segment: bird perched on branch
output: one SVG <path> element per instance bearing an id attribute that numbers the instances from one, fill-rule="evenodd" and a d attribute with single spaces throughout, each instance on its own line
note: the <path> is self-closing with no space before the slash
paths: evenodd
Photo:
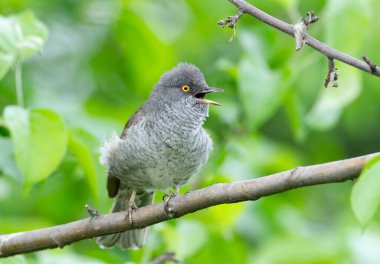
<path id="1" fill-rule="evenodd" d="M 221 105 L 218 103 L 204 98 L 209 93 L 222 91 L 221 89 L 209 87 L 201 71 L 195 66 L 191 64 L 181 63 L 169 71 L 163 74 L 153 90 L 149 98 L 129 119 L 120 137 L 115 136 L 101 147 L 101 162 L 107 169 L 108 174 L 107 187 L 109 196 L 115 199 L 111 212 L 129 211 L 135 208 L 152 204 L 154 199 L 154 192 L 159 189 L 164 190 L 174 186 L 177 190 L 194 174 L 199 171 L 201 165 L 205 163 L 212 148 L 212 141 L 202 126 L 209 112 L 209 105 Z M 118 244 L 123 248 L 139 248 L 145 243 L 148 229 L 144 228 L 100 237 L 96 242 L 101 246 L 107 248 Z"/>

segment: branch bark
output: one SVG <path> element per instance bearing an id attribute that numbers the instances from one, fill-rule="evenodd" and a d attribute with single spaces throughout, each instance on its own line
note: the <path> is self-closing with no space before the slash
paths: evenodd
<path id="1" fill-rule="evenodd" d="M 306 186 L 345 181 L 354 179 L 360 174 L 366 162 L 380 153 L 375 153 L 359 157 L 317 165 L 305 167 L 301 167 L 267 176 L 250 180 L 223 184 L 217 184 L 179 196 L 172 198 L 169 204 L 175 218 L 209 207 L 221 204 L 255 200 L 267 196 Z M 104 215 L 95 216 L 69 223 L 43 229 L 4 235 L 0 235 L 0 257 L 4 257 L 51 248 L 63 247 L 72 243 L 89 238 L 149 226 L 170 219 L 164 208 L 164 203 L 159 203 L 137 209 L 132 215 L 133 223 L 126 221 L 127 212 L 121 212 Z"/>
<path id="2" fill-rule="evenodd" d="M 316 39 L 305 33 L 304 38 L 304 43 L 313 48 L 323 54 L 328 58 L 335 59 L 359 69 L 372 74 L 376 76 L 380 76 L 380 68 L 374 64 L 370 65 L 366 62 L 362 61 L 340 51 L 335 49 Z M 253 6 L 244 0 L 229 0 L 232 4 L 238 8 L 241 13 L 248 14 L 273 27 L 293 37 L 294 37 L 294 26 L 276 18 Z"/>

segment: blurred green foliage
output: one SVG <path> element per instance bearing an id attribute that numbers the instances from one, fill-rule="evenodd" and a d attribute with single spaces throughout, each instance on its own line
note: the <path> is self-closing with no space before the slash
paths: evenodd
<path id="1" fill-rule="evenodd" d="M 358 181 L 353 188 L 351 195 L 351 201 L 353 210 L 362 226 L 366 227 L 372 219 L 374 215 L 379 207 L 380 201 L 380 157 L 375 157 L 368 162 L 362 172 Z"/>
<path id="2" fill-rule="evenodd" d="M 44 42 L 47 36 L 47 29 L 41 22 L 37 20 L 32 12 L 28 11 L 15 15 L 6 17 L 0 16 L 0 41 L 1 45 L 0 60 L 0 79 L 4 76 L 13 64 L 17 64 L 17 62 L 27 58 L 41 50 Z"/>
<path id="3" fill-rule="evenodd" d="M 108 211 L 112 202 L 106 195 L 104 169 L 98 164 L 98 149 L 102 141 L 115 132 L 120 133 L 126 120 L 145 99 L 161 74 L 181 61 L 193 62 L 203 71 L 210 86 L 225 88 L 225 93 L 212 95 L 223 107 L 212 107 L 206 126 L 214 141 L 214 152 L 200 173 L 182 188 L 183 192 L 217 183 L 248 179 L 302 166 L 371 153 L 379 150 L 380 79 L 338 62 L 336 66 L 339 70 L 339 88 L 322 88 L 327 69 L 327 59 L 307 46 L 296 54 L 294 40 L 248 16 L 243 16 L 238 24 L 236 41 L 228 43 L 231 31 L 217 26 L 217 21 L 237 12 L 228 1 L 160 0 L 90 0 L 76 1 L 2 0 L 0 5 L 0 92 L 0 233 L 11 233 L 56 225 L 86 217 L 85 204 L 89 204 L 103 213 Z M 379 263 L 380 231 L 378 208 L 378 162 L 366 170 L 351 196 L 353 209 L 366 229 L 364 234 L 350 207 L 351 182 L 304 188 L 273 196 L 254 202 L 219 206 L 153 226 L 148 244 L 140 251 L 100 250 L 94 240 L 82 241 L 65 248 L 45 251 L 4 259 L 0 263 L 144 263 L 168 251 L 173 251 L 186 263 Z M 330 45 L 356 57 L 365 54 L 379 63 L 380 29 L 380 2 L 373 0 L 318 0 L 312 1 L 274 0 L 270 1 L 255 1 L 256 6 L 285 21 L 295 22 L 308 11 L 314 10 L 321 20 L 309 28 L 309 33 Z M 14 72 L 22 61 L 25 109 L 14 106 L 17 102 Z"/>

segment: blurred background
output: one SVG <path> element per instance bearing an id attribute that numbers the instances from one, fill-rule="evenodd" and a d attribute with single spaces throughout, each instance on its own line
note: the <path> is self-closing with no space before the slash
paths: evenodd
<path id="1" fill-rule="evenodd" d="M 98 164 L 98 150 L 101 143 L 115 132 L 119 134 L 128 118 L 147 97 L 160 75 L 180 62 L 194 63 L 202 70 L 209 85 L 225 89 L 225 93 L 212 95 L 212 99 L 222 103 L 223 107 L 212 107 L 205 126 L 214 141 L 214 150 L 207 164 L 181 189 L 182 193 L 216 183 L 251 179 L 296 167 L 338 160 L 379 151 L 380 79 L 338 62 L 339 88 L 323 88 L 327 70 L 327 59 L 307 46 L 297 53 L 293 39 L 247 15 L 243 16 L 237 26 L 237 38 L 230 43 L 231 29 L 218 26 L 217 21 L 236 14 L 236 8 L 227 1 L 143 0 L 50 0 L 1 0 L 0 11 L 3 18 L 19 14 L 27 10 L 44 24 L 47 38 L 42 51 L 22 61 L 22 72 L 25 106 L 30 111 L 50 111 L 61 121 L 65 131 L 63 150 L 42 179 L 28 180 L 21 161 L 15 161 L 15 147 L 11 140 L 9 128 L 4 123 L 5 117 L 0 119 L 0 235 L 52 226 L 88 217 L 83 205 L 88 204 L 106 214 L 113 203 L 107 196 L 105 170 Z M 100 250 L 94 240 L 85 240 L 61 249 L 48 250 L 0 260 L 0 263 L 144 263 L 172 250 L 183 263 L 380 263 L 380 215 L 363 232 L 351 209 L 350 196 L 353 181 L 298 189 L 251 202 L 218 206 L 153 226 L 148 244 L 139 251 Z M 309 33 L 333 47 L 358 58 L 365 54 L 375 62 L 380 62 L 380 22 L 380 0 L 319 0 L 309 1 L 287 0 L 253 1 L 257 7 L 289 23 L 294 23 L 312 9 L 321 20 L 309 28 Z M 10 70 L 0 82 L 0 113 L 8 106 L 17 104 L 14 68 Z M 40 168 L 44 168 L 48 158 L 37 153 Z M 160 202 L 162 192 L 155 198 Z M 25 190 L 25 181 L 31 185 Z"/>

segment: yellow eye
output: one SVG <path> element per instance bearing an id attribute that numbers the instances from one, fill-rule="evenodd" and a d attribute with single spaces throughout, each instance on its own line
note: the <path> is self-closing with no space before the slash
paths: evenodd
<path id="1" fill-rule="evenodd" d="M 181 90 L 185 93 L 189 92 L 190 90 L 190 86 L 188 85 L 183 85 L 181 88 Z"/>

